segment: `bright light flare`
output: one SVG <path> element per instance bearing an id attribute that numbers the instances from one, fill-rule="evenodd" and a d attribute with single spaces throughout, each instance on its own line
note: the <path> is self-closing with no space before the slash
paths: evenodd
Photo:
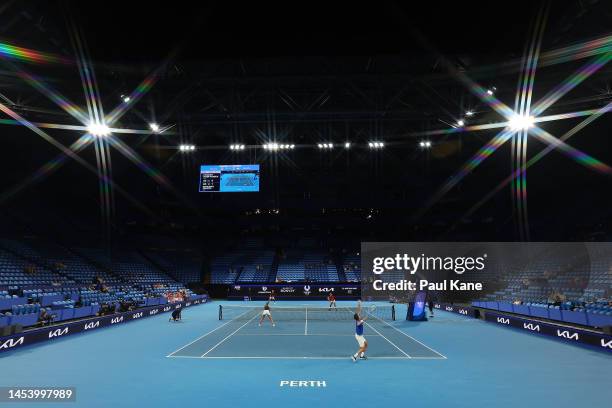
<path id="1" fill-rule="evenodd" d="M 87 127 L 87 132 L 94 136 L 101 137 L 107 136 L 111 133 L 110 129 L 107 125 L 100 123 L 90 123 Z"/>
<path id="2" fill-rule="evenodd" d="M 534 126 L 535 120 L 533 116 L 514 114 L 510 119 L 508 123 L 509 127 L 513 130 L 523 130 L 528 129 Z"/>

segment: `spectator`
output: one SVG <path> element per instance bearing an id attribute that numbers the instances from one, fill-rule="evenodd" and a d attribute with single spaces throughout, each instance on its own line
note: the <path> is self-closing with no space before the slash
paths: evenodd
<path id="1" fill-rule="evenodd" d="M 47 325 L 51 323 L 53 319 L 53 316 L 47 312 L 47 310 L 43 308 L 40 313 L 38 321 L 39 321 L 41 327 L 42 326 Z"/>

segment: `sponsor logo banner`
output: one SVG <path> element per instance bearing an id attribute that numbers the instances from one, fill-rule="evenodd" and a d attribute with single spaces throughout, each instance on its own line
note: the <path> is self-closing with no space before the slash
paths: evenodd
<path id="1" fill-rule="evenodd" d="M 50 340 L 56 338 L 105 327 L 124 322 L 144 317 L 153 316 L 161 312 L 168 312 L 176 307 L 187 306 L 188 304 L 205 303 L 209 300 L 206 296 L 205 298 L 178 304 L 145 308 L 137 312 L 128 312 L 118 315 L 98 317 L 85 322 L 75 322 L 48 328 L 35 329 L 19 335 L 8 336 L 0 338 L 0 352 L 8 351 L 22 346 Z"/>
<path id="2" fill-rule="evenodd" d="M 276 299 L 288 299 L 292 298 L 297 299 L 304 298 L 325 300 L 329 293 L 334 293 L 338 299 L 356 299 L 360 297 L 361 291 L 360 285 L 342 284 L 338 285 L 330 284 L 312 284 L 270 284 L 265 286 L 255 285 L 234 285 L 230 286 L 229 298 L 238 299 L 242 299 L 246 297 L 256 300 L 267 300 L 272 292 L 275 294 Z"/>
<path id="3" fill-rule="evenodd" d="M 535 334 L 540 335 L 552 336 L 558 339 L 576 344 L 583 344 L 593 346 L 603 351 L 612 352 L 612 336 L 594 332 L 575 329 L 528 319 L 519 318 L 514 316 L 498 314 L 499 313 L 485 312 L 485 320 L 491 322 L 512 327 Z"/>

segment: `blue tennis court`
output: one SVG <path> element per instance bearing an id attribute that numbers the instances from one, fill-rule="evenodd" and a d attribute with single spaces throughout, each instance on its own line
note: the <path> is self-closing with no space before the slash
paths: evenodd
<path id="1" fill-rule="evenodd" d="M 260 326 L 259 321 L 261 306 L 228 306 L 224 308 L 237 313 L 222 325 L 185 345 L 167 356 L 169 357 L 235 359 L 345 359 L 356 350 L 357 344 L 353 334 L 355 325 L 352 319 L 352 312 L 350 308 L 330 309 L 310 305 L 272 308 L 276 323 L 274 327 L 266 320 Z M 380 306 L 379 313 L 371 315 L 365 324 L 369 346 L 372 351 L 367 358 L 380 359 L 436 359 L 445 358 L 442 354 L 415 339 L 391 324 L 391 306 Z M 387 313 L 380 313 L 381 309 Z"/>
<path id="2" fill-rule="evenodd" d="M 610 355 L 454 314 L 436 310 L 434 318 L 426 322 L 405 321 L 406 306 L 397 304 L 396 321 L 369 319 L 364 333 L 369 343 L 369 360 L 353 363 L 349 356 L 356 351 L 353 322 L 329 320 L 305 319 L 278 319 L 276 327 L 260 326 L 250 317 L 228 320 L 218 320 L 218 302 L 185 309 L 181 323 L 168 322 L 168 315 L 160 315 L 118 326 L 57 339 L 0 355 L 0 369 L 6 386 L 68 386 L 76 388 L 77 403 L 49 404 L 54 407 L 167 407 L 181 404 L 225 407 L 246 406 L 290 405 L 295 408 L 336 405 L 359 407 L 414 403 L 421 407 L 474 407 L 475 401 L 480 406 L 509 407 L 526 406 L 575 408 L 577 394 L 584 406 L 607 407 L 612 395 L 608 374 L 612 361 Z M 295 302 L 281 302 L 273 308 L 294 306 Z M 324 302 L 307 302 L 312 307 L 326 306 Z M 38 407 L 46 405 L 21 403 L 19 407 Z M 353 306 L 353 302 L 339 302 L 339 306 Z M 252 301 L 251 306 L 261 307 L 260 303 Z"/>

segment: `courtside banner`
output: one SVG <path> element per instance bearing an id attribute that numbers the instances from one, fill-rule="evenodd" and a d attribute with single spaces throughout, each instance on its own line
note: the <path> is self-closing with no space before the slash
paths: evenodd
<path id="1" fill-rule="evenodd" d="M 504 326 L 519 329 L 534 334 L 550 336 L 562 341 L 573 344 L 579 344 L 592 346 L 602 351 L 612 353 L 612 336 L 596 332 L 577 329 L 572 327 L 550 324 L 535 320 L 521 318 L 509 315 L 495 313 L 487 311 L 485 313 L 485 321 L 492 322 Z"/>
<path id="2" fill-rule="evenodd" d="M 250 284 L 244 285 L 231 285 L 229 291 L 228 299 L 240 299 L 249 298 L 253 300 L 268 300 L 272 295 L 277 299 L 308 299 L 319 300 L 326 299 L 330 293 L 333 293 L 337 299 L 359 299 L 361 292 L 361 286 L 357 283 L 335 284 L 316 284 L 307 283 L 303 284 L 274 284 L 254 285 Z"/>
<path id="3" fill-rule="evenodd" d="M 415 293 L 424 291 L 435 301 L 449 303 L 467 303 L 506 288 L 511 280 L 518 287 L 517 291 L 533 288 L 538 297 L 546 299 L 552 295 L 560 280 L 565 286 L 580 291 L 597 286 L 596 280 L 590 278 L 607 262 L 607 258 L 612 251 L 612 243 L 604 242 L 386 242 L 365 242 L 361 245 L 362 279 L 362 297 L 367 300 L 378 300 L 408 302 L 413 300 Z"/>
<path id="4" fill-rule="evenodd" d="M 479 312 L 475 309 L 471 307 L 461 306 L 443 303 L 434 303 L 434 308 L 445 311 L 455 313 L 462 315 L 476 318 L 479 316 Z"/>
<path id="5" fill-rule="evenodd" d="M 183 307 L 188 307 L 206 303 L 208 299 L 207 295 L 193 300 L 138 309 L 130 312 L 118 313 L 111 315 L 82 320 L 77 322 L 51 326 L 27 331 L 10 336 L 0 337 L 0 353 L 17 349 L 23 346 L 65 337 L 74 334 L 89 331 L 94 331 L 106 327 L 120 325 L 132 321 L 171 311 Z"/>

